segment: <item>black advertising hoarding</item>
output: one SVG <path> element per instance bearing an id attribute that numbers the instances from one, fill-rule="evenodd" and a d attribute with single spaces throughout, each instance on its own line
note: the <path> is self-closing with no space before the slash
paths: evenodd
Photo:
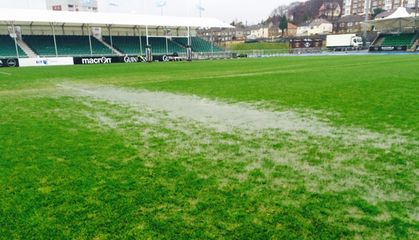
<path id="1" fill-rule="evenodd" d="M 142 56 L 131 56 L 125 55 L 127 56 L 111 56 L 89 57 L 74 57 L 74 64 L 82 64 L 86 65 L 95 64 L 102 64 L 123 63 L 137 63 L 146 62 L 146 58 Z M 153 56 L 153 61 L 181 61 L 182 59 L 175 55 L 157 55 Z"/>
<path id="2" fill-rule="evenodd" d="M 321 48 L 323 44 L 323 40 L 321 39 L 316 39 L 306 38 L 304 39 L 291 39 L 290 42 L 290 46 L 292 49 L 311 48 Z"/>
<path id="3" fill-rule="evenodd" d="M 146 60 L 141 57 L 121 56 L 103 56 L 98 57 L 74 57 L 74 64 L 103 64 L 122 63 L 132 63 L 143 62 Z"/>
<path id="4" fill-rule="evenodd" d="M 17 67 L 19 66 L 19 62 L 17 58 L 6 58 L 4 59 L 0 59 L 0 67 Z"/>

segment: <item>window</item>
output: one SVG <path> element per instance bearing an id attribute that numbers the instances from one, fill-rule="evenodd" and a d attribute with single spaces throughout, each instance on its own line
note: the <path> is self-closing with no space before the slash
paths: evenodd
<path id="1" fill-rule="evenodd" d="M 54 5 L 53 7 L 52 5 L 52 10 L 57 11 L 61 11 L 62 9 L 61 5 Z"/>

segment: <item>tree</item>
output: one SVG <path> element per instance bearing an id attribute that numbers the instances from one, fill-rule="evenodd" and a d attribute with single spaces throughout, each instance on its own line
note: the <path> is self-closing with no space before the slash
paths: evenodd
<path id="1" fill-rule="evenodd" d="M 372 18 L 374 18 L 378 15 L 383 12 L 385 12 L 385 10 L 381 8 L 375 8 L 373 11 Z"/>
<path id="2" fill-rule="evenodd" d="M 284 31 L 288 28 L 288 21 L 286 16 L 284 15 L 280 17 L 279 20 L 278 26 L 282 33 L 282 37 L 284 35 Z"/>

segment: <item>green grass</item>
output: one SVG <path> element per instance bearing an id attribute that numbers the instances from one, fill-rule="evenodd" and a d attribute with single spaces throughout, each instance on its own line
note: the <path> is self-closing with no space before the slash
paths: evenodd
<path id="1" fill-rule="evenodd" d="M 419 125 L 419 79 L 418 56 L 298 57 L 174 63 L 0 69 L 0 239 L 301 239 L 417 239 L 419 233 L 417 188 Z M 406 141 L 381 149 L 368 142 L 352 143 L 340 138 L 311 135 L 303 132 L 291 133 L 274 130 L 251 132 L 240 130 L 220 132 L 201 122 L 170 117 L 166 114 L 104 100 L 69 94 L 61 88 L 61 84 L 99 85 L 197 96 L 230 104 L 245 103 L 266 111 L 291 111 L 318 118 L 337 129 L 343 129 L 349 134 L 352 128 L 389 137 L 396 136 Z"/>
<path id="2" fill-rule="evenodd" d="M 231 50 L 237 50 L 241 51 L 248 50 L 288 50 L 289 47 L 287 43 L 279 43 L 261 42 L 257 42 L 255 43 L 241 43 L 233 44 L 228 47 Z"/>

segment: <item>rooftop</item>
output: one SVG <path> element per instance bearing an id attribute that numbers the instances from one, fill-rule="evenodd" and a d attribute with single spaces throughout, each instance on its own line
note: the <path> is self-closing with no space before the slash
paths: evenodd
<path id="1" fill-rule="evenodd" d="M 217 19 L 213 18 L 201 18 L 185 17 L 163 16 L 145 15 L 133 14 L 108 13 L 86 12 L 53 11 L 47 10 L 37 10 L 15 9 L 0 8 L 0 23 L 7 24 L 8 25 L 12 23 L 19 24 L 50 25 L 51 23 L 69 26 L 76 26 L 89 25 L 98 27 L 109 26 L 127 27 L 138 26 L 142 26 L 157 27 L 161 26 L 168 27 L 177 27 L 208 28 L 212 27 L 219 28 L 233 28 L 232 26 Z"/>

